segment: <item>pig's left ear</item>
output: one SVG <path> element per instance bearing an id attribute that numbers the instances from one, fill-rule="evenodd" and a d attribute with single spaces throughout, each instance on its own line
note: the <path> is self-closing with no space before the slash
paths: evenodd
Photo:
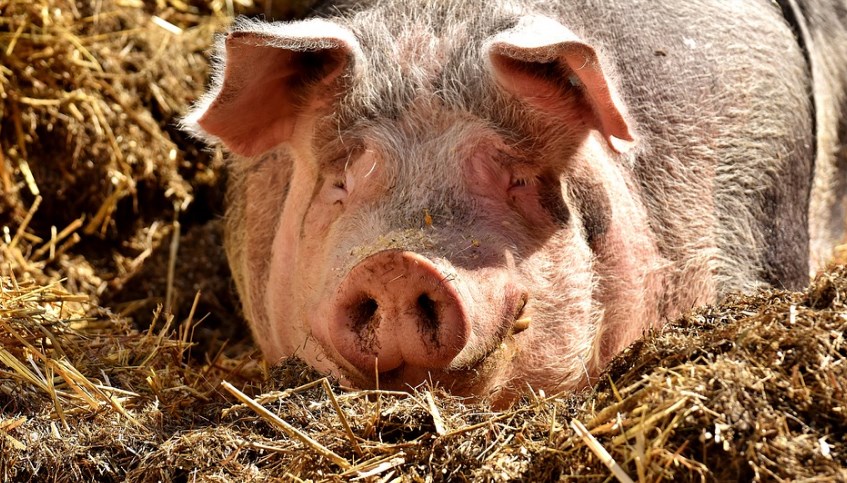
<path id="1" fill-rule="evenodd" d="M 210 90 L 182 120 L 182 127 L 199 137 L 220 142 L 231 152 L 244 156 L 254 156 L 290 139 L 298 120 L 318 108 L 335 94 L 333 90 L 334 83 L 343 73 L 363 68 L 361 49 L 353 32 L 327 20 L 313 19 L 285 24 L 272 24 L 242 20 L 217 46 L 218 56 L 214 81 Z"/>
<path id="2" fill-rule="evenodd" d="M 565 26 L 550 18 L 538 16 L 528 16 L 520 19 L 517 25 L 493 37 L 486 45 L 491 69 L 499 83 L 506 89 L 537 108 L 567 117 L 590 116 L 592 122 L 615 151 L 624 152 L 631 148 L 635 140 L 624 115 L 624 109 L 621 101 L 603 70 L 595 50 Z M 568 84 L 580 89 L 591 111 L 583 113 L 573 112 L 560 112 L 564 104 L 561 98 Z"/>

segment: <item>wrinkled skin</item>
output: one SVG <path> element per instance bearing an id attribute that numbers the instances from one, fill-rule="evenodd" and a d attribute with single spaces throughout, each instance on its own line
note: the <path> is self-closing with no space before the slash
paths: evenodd
<path id="1" fill-rule="evenodd" d="M 800 19 L 808 38 L 800 43 L 781 9 L 767 1 L 743 1 L 727 12 L 719 1 L 668 2 L 487 2 L 390 2 L 326 9 L 314 19 L 287 24 L 240 23 L 220 44 L 217 81 L 186 119 L 188 128 L 232 152 L 228 252 L 247 316 L 266 358 L 273 362 L 292 355 L 357 386 L 404 389 L 428 381 L 503 405 L 530 388 L 551 392 L 593 384 L 607 362 L 650 327 L 659 327 L 694 305 L 714 302 L 727 292 L 767 286 L 798 288 L 808 280 L 810 244 L 824 251 L 842 233 L 834 219 L 840 206 L 837 125 L 843 103 L 843 51 L 816 49 L 824 36 L 844 36 L 843 22 Z M 831 5 L 821 1 L 802 14 L 825 12 Z M 834 102 L 823 112 L 816 97 L 824 93 Z M 813 233 L 809 229 L 810 196 L 813 208 Z"/>

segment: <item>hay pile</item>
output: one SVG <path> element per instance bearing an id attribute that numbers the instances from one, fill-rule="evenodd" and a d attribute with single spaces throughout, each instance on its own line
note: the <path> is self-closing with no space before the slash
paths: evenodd
<path id="1" fill-rule="evenodd" d="M 247 333 L 243 327 L 224 322 L 238 318 L 216 221 L 222 216 L 225 175 L 221 153 L 205 151 L 177 129 L 176 121 L 189 102 L 200 95 L 208 78 L 207 55 L 214 33 L 223 29 L 235 13 L 286 15 L 302 12 L 303 5 L 284 8 L 271 1 L 254 3 L 249 0 L 161 0 L 154 2 L 131 0 L 72 1 L 68 0 L 0 1 L 0 240 L 0 257 L 13 263 L 0 263 L 0 274 L 45 284 L 64 278 L 70 290 L 88 295 L 93 303 L 103 305 L 145 327 L 158 304 L 184 320 L 198 291 L 203 293 L 196 310 L 209 315 L 199 329 L 212 349 L 224 339 Z"/>
<path id="2" fill-rule="evenodd" d="M 617 359 L 609 375 L 594 392 L 578 395 L 536 395 L 500 414 L 426 388 L 415 394 L 343 390 L 293 360 L 267 375 L 251 353 L 232 358 L 219 353 L 202 365 L 188 359 L 191 318 L 176 326 L 171 318 L 142 333 L 86 305 L 83 299 L 56 286 L 21 285 L 5 278 L 0 293 L 0 443 L 0 475 L 4 480 L 253 481 L 271 478 L 392 480 L 398 478 L 432 481 L 524 479 L 530 481 L 580 476 L 605 481 L 610 473 L 589 446 L 601 446 L 618 462 L 621 474 L 648 480 L 847 478 L 847 344 L 847 269 L 839 268 L 818 278 L 805 293 L 773 292 L 735 299 L 691 314 L 662 334 L 652 334 Z M 580 432 L 581 424 L 597 439 Z"/>
<path id="3" fill-rule="evenodd" d="M 595 391 L 577 395 L 532 395 L 511 410 L 499 413 L 426 387 L 414 394 L 346 390 L 293 360 L 269 371 L 248 342 L 220 343 L 240 331 L 218 237 L 223 174 L 220 154 L 204 152 L 175 130 L 173 120 L 202 89 L 207 75 L 205 56 L 213 32 L 225 26 L 234 10 L 282 17 L 298 13 L 309 3 L 181 0 L 0 1 L 0 263 L 0 478 L 4 481 L 209 481 L 248 481 L 274 479 L 422 480 L 427 481 L 583 478 L 604 481 L 611 477 L 647 479 L 847 479 L 847 345 L 847 268 L 833 268 L 803 293 L 768 292 L 692 312 L 663 333 L 651 335 L 618 358 Z M 606 450 L 618 464 L 611 471 L 597 455 Z"/>
<path id="4" fill-rule="evenodd" d="M 0 71 L 3 164 L 0 176 L 4 190 L 3 221 L 18 217 L 39 198 L 42 213 L 50 213 L 49 221 L 37 213 L 31 224 L 38 230 L 54 225 L 69 240 L 79 223 L 79 236 L 91 235 L 122 242 L 158 208 L 187 208 L 193 197 L 189 179 L 201 176 L 194 172 L 211 169 L 205 163 L 187 159 L 174 141 L 173 120 L 205 82 L 204 52 L 209 38 L 225 21 L 211 22 L 198 11 L 173 0 L 152 14 L 144 9 L 144 2 L 16 2 L 1 2 L 3 67 Z"/>
<path id="5" fill-rule="evenodd" d="M 176 219 L 211 218 L 220 211 L 207 195 L 222 178 L 222 161 L 188 144 L 175 125 L 175 119 L 202 89 L 207 75 L 205 52 L 215 31 L 223 27 L 230 17 L 212 4 L 192 6 L 179 0 L 157 2 L 155 8 L 142 1 L 73 2 L 65 0 L 0 1 L 0 211 L 0 227 L 4 228 L 5 258 L 15 261 L 14 268 L 4 264 L 3 275 L 13 271 L 44 283 L 60 278 L 97 300 L 105 294 L 114 299 L 157 249 L 172 238 Z"/>

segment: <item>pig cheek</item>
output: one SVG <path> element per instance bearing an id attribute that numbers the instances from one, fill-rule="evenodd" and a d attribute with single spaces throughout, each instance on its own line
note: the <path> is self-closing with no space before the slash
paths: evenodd
<path id="1" fill-rule="evenodd" d="M 299 336 L 297 311 L 298 303 L 295 296 L 297 289 L 295 285 L 293 274 L 296 270 L 295 257 L 297 242 L 296 231 L 290 211 L 286 209 L 281 219 L 274 241 L 271 258 L 271 263 L 265 297 L 270 330 L 270 340 L 262 343 L 273 345 L 278 359 L 294 354 L 296 341 L 303 338 Z"/>
<path id="2" fill-rule="evenodd" d="M 309 336 L 311 331 L 309 321 L 317 307 L 309 299 L 308 294 L 317 291 L 320 285 L 319 272 L 315 267 L 325 264 L 324 249 L 315 243 L 314 220 L 308 216 L 313 199 L 312 188 L 315 184 L 314 178 L 303 176 L 293 180 L 291 192 L 282 214 L 274 240 L 266 296 L 268 317 L 270 321 L 273 343 L 282 356 L 297 355 L 316 367 L 320 365 L 316 359 L 318 351 Z"/>
<path id="3" fill-rule="evenodd" d="M 290 340 L 289 347 L 316 369 L 343 379 L 342 368 L 355 372 L 335 350 L 329 332 L 331 302 L 344 275 L 343 269 L 349 254 L 339 248 L 350 243 L 351 227 L 342 223 L 344 217 L 358 219 L 364 205 L 363 200 L 370 200 L 377 196 L 383 181 L 383 171 L 369 151 L 349 165 L 344 173 L 325 173 L 302 183 L 310 188 L 292 196 L 306 201 L 292 206 L 291 215 L 286 214 L 281 225 L 276 248 L 287 267 L 296 267 L 294 274 L 287 275 L 292 299 L 296 301 L 296 309 L 290 309 L 292 323 L 281 327 L 280 335 Z M 336 184 L 338 180 L 345 180 L 343 189 Z M 286 310 L 284 306 L 273 309 L 280 313 Z"/>
<path id="4" fill-rule="evenodd" d="M 283 329 L 289 332 L 287 336 L 295 341 L 301 341 L 296 348 L 297 355 L 304 359 L 317 369 L 338 376 L 338 366 L 332 360 L 339 360 L 332 347 L 328 326 L 330 304 L 326 301 L 331 300 L 340 278 L 339 266 L 333 252 L 335 247 L 339 245 L 338 235 L 333 228 L 340 215 L 344 213 L 345 207 L 342 203 L 331 201 L 332 197 L 327 197 L 326 189 L 316 194 L 302 217 L 293 217 L 292 229 L 287 232 L 285 242 L 297 247 L 294 259 L 290 263 L 297 268 L 291 284 L 298 307 L 291 324 Z"/>
<path id="5" fill-rule="evenodd" d="M 600 313 L 592 299 L 596 278 L 592 270 L 593 258 L 591 250 L 578 232 L 571 230 L 561 230 L 546 244 L 546 249 L 535 253 L 521 263 L 521 273 L 530 291 L 531 325 L 527 331 L 515 335 L 515 356 L 512 363 L 513 373 L 508 386 L 520 390 L 528 384 L 535 388 L 540 388 L 550 393 L 562 390 L 576 389 L 587 384 L 586 374 L 597 371 L 593 344 L 598 334 L 598 322 Z"/>

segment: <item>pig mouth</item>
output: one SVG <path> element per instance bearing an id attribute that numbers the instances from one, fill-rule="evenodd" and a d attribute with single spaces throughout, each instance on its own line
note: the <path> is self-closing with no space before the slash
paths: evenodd
<path id="1" fill-rule="evenodd" d="M 516 344 L 512 337 L 508 337 L 498 344 L 470 360 L 458 366 L 440 369 L 417 366 L 405 362 L 390 370 L 365 374 L 344 364 L 339 365 L 345 379 L 354 387 L 361 388 L 408 392 L 419 390 L 425 387 L 440 388 L 456 396 L 482 399 L 503 389 L 499 386 L 507 377 L 506 370 L 508 361 L 514 357 Z"/>

